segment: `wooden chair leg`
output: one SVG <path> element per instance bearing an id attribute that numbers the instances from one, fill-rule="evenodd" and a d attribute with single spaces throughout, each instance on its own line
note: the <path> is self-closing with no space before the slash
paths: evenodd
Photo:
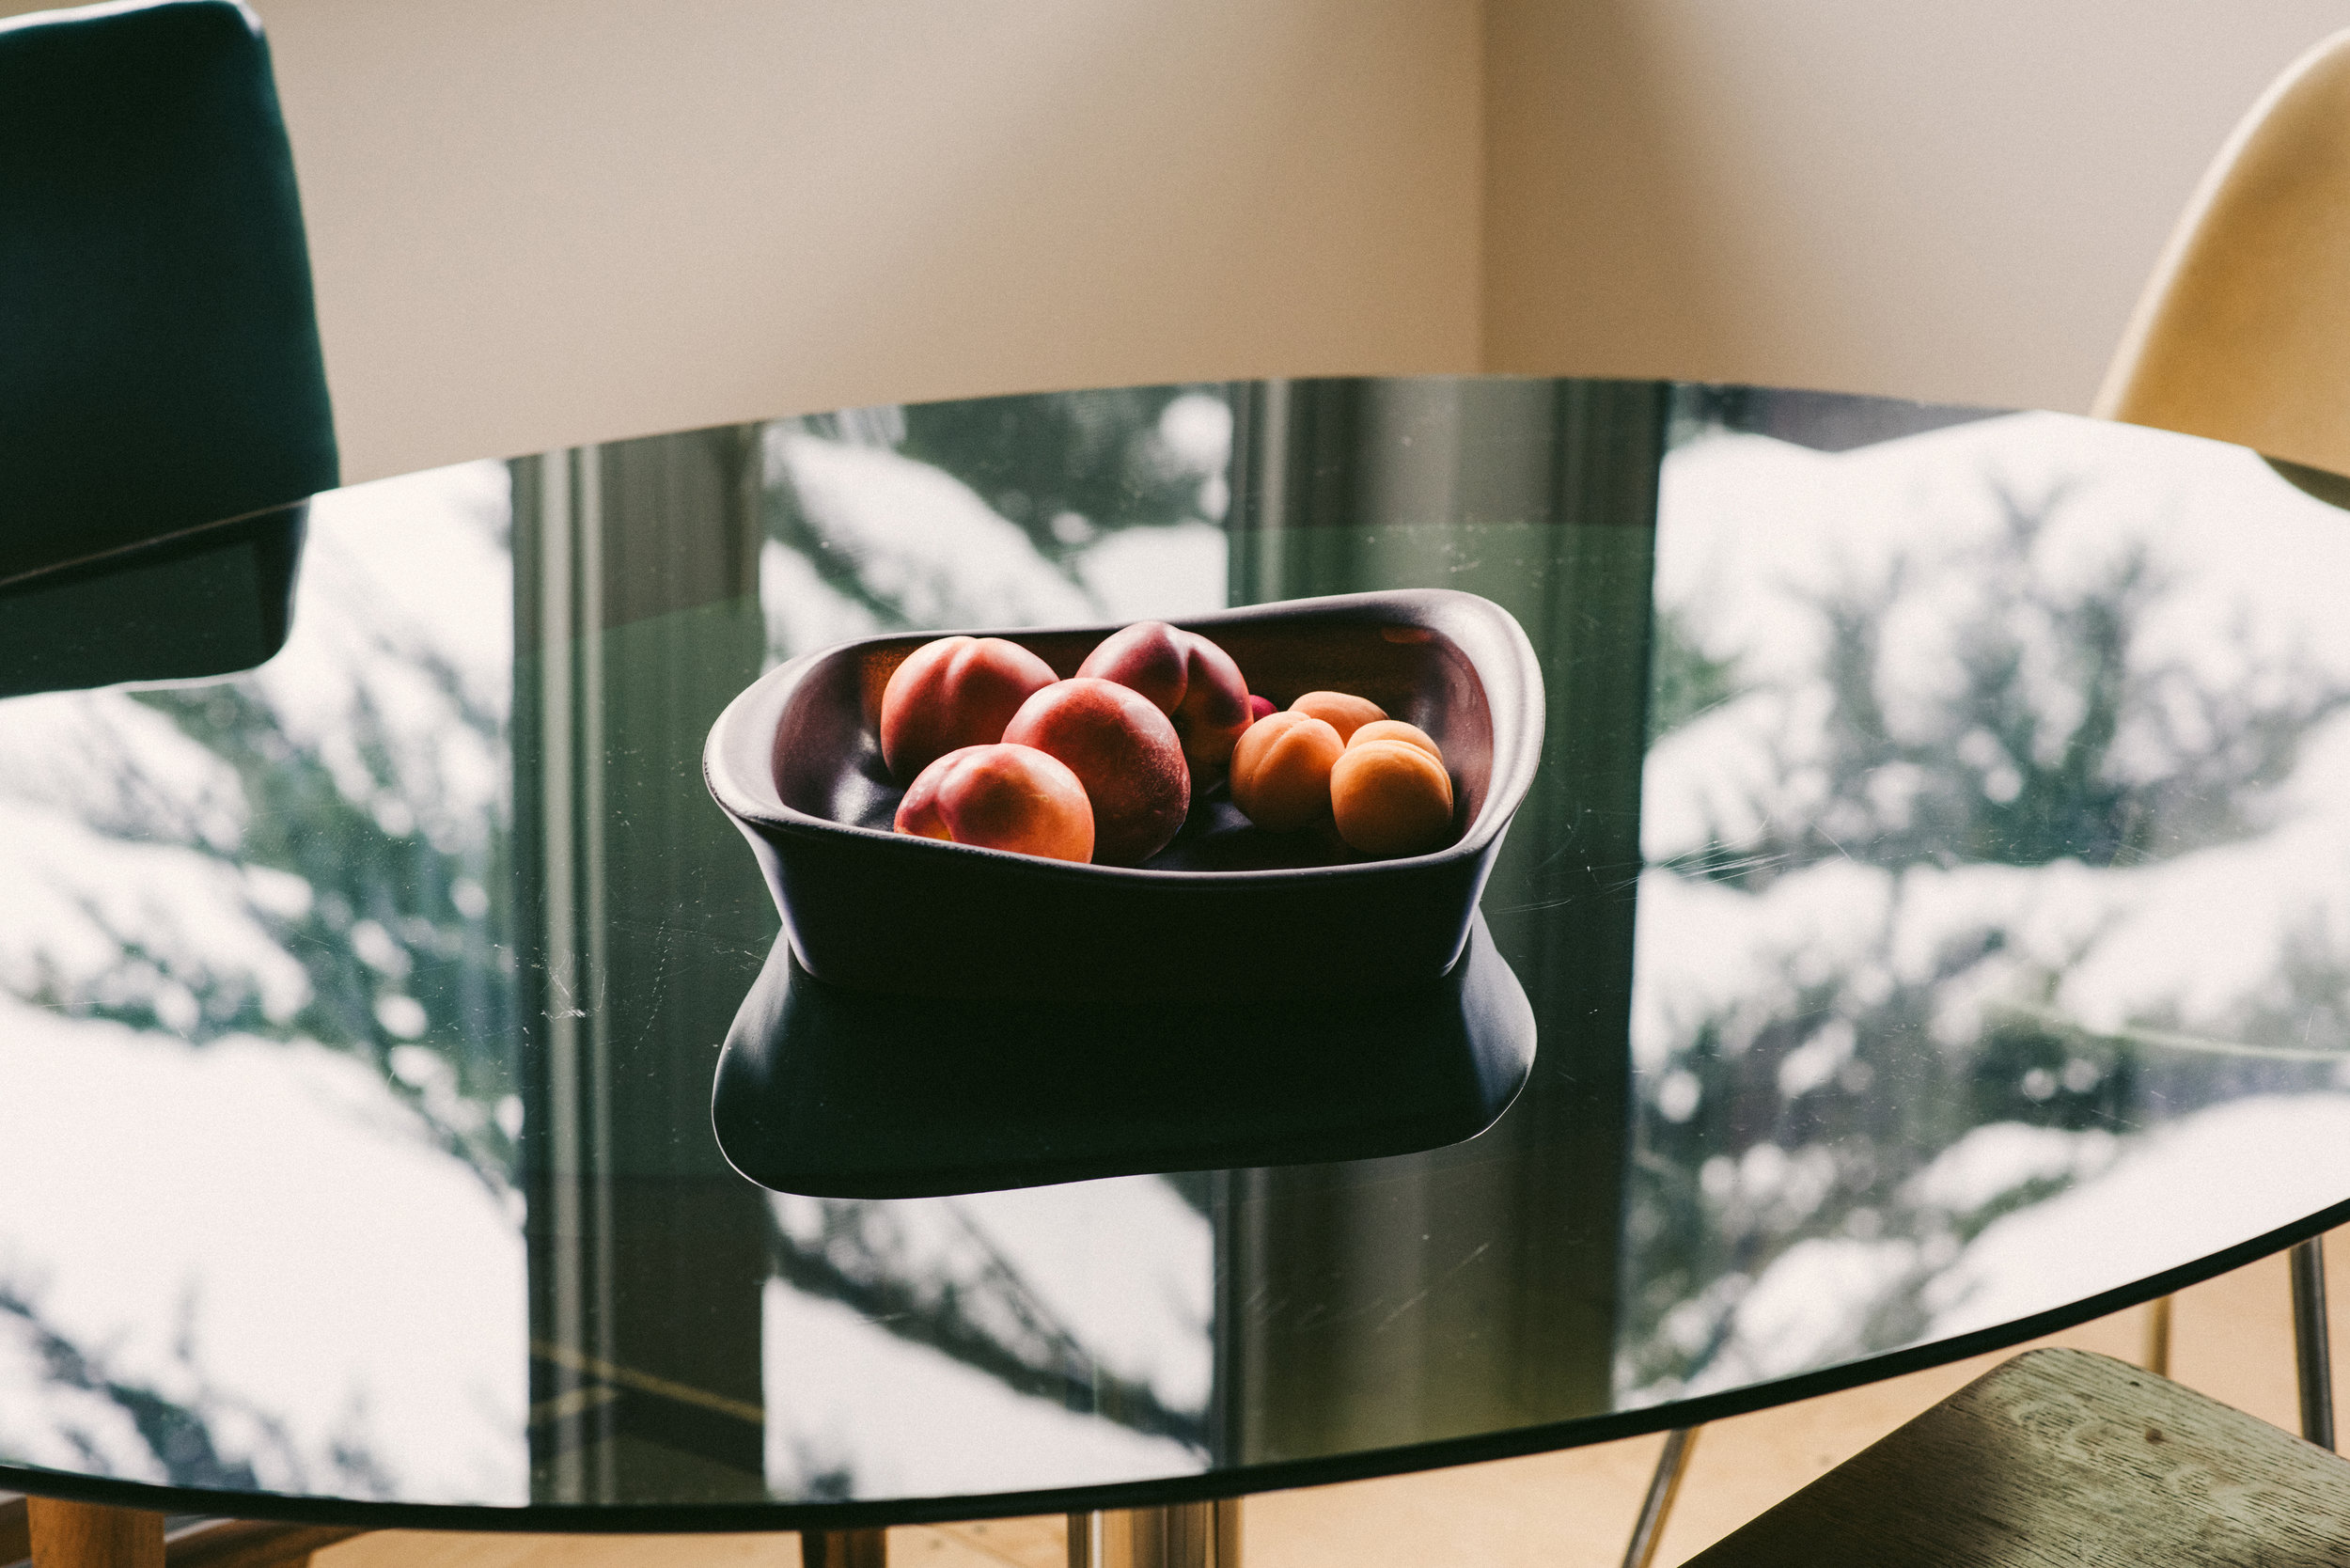
<path id="1" fill-rule="evenodd" d="M 0 1564 L 18 1564 L 29 1558 L 31 1549 L 26 1514 L 26 1499 L 20 1495 L 0 1493 Z"/>
<path id="2" fill-rule="evenodd" d="M 164 1568 L 164 1517 L 160 1513 L 35 1497 L 27 1499 L 27 1521 L 33 1568 Z"/>
<path id="3" fill-rule="evenodd" d="M 2170 1377 L 2174 1297 L 2165 1294 L 2148 1305 L 2144 1325 L 2142 1365 L 2157 1376 Z"/>
<path id="4" fill-rule="evenodd" d="M 347 1527 L 212 1519 L 190 1523 L 165 1537 L 160 1513 L 0 1495 L 0 1564 L 18 1564 L 29 1559 L 37 1568 L 306 1568 L 314 1552 L 364 1531 Z"/>

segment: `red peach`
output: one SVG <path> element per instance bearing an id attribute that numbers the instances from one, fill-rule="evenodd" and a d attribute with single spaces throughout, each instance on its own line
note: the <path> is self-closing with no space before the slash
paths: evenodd
<path id="1" fill-rule="evenodd" d="M 1187 654 L 1182 632 L 1165 621 L 1150 620 L 1131 624 L 1106 637 L 1090 651 L 1076 671 L 1079 677 L 1110 680 L 1144 696 L 1171 718 L 1184 695 L 1187 678 Z"/>
<path id="2" fill-rule="evenodd" d="M 1317 691 L 1305 694 L 1292 702 L 1289 711 L 1308 714 L 1331 724 L 1344 744 L 1364 724 L 1385 719 L 1388 716 L 1382 708 L 1363 698 L 1331 691 Z"/>
<path id="3" fill-rule="evenodd" d="M 1049 666 L 1037 654 L 1006 639 L 960 635 L 937 639 L 919 647 L 891 674 L 881 701 L 879 738 L 885 762 L 895 778 L 908 781 L 939 757 L 964 746 L 999 742 L 1005 727 L 1027 697 L 1057 679 Z"/>
<path id="4" fill-rule="evenodd" d="M 1268 698 L 1252 694 L 1248 698 L 1251 723 L 1267 716 L 1277 711 L 1276 705 Z"/>
<path id="5" fill-rule="evenodd" d="M 1275 831 L 1291 831 L 1304 826 L 1329 813 L 1329 775 L 1344 750 L 1336 729 L 1324 720 L 1292 711 L 1262 718 L 1246 731 L 1235 748 L 1231 767 L 1231 793 L 1234 804 L 1257 825 Z"/>
<path id="6" fill-rule="evenodd" d="M 977 846 L 1076 862 L 1090 860 L 1094 839 L 1093 813 L 1081 782 L 1066 765 L 1045 752 L 1016 745 L 993 744 L 962 747 L 935 760 L 920 773 L 904 796 L 893 822 L 896 831 Z"/>
<path id="7" fill-rule="evenodd" d="M 1131 624 L 1103 640 L 1078 667 L 1078 677 L 1107 679 L 1142 694 L 1169 717 L 1179 734 L 1191 777 L 1204 785 L 1222 776 L 1229 764 L 1232 745 L 1252 719 L 1246 684 L 1230 656 L 1206 637 L 1156 620 Z"/>
<path id="8" fill-rule="evenodd" d="M 1166 846 L 1182 825 L 1189 805 L 1190 784 L 1179 739 L 1169 718 L 1146 698 L 1125 685 L 1098 678 L 1079 677 L 1047 685 L 1025 701 L 1004 731 L 1005 743 L 1034 747 L 1058 759 L 1076 776 L 1092 804 L 1096 862 L 1136 866 Z"/>
<path id="9" fill-rule="evenodd" d="M 1235 661 L 1218 645 L 1199 634 L 1187 634 L 1189 648 L 1186 692 L 1181 705 L 1172 717 L 1183 741 L 1186 758 L 1196 772 L 1206 769 L 1216 778 L 1224 776 L 1239 736 L 1255 721 L 1246 683 Z"/>
<path id="10" fill-rule="evenodd" d="M 1424 749 L 1403 739 L 1377 739 L 1348 747 L 1333 767 L 1328 787 L 1340 838 L 1357 852 L 1383 857 L 1424 854 L 1441 847 L 1450 838 L 1453 798 L 1449 777 L 1440 761 Z"/>

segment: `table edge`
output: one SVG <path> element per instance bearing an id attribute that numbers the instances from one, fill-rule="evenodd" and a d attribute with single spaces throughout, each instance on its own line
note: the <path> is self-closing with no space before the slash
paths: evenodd
<path id="1" fill-rule="evenodd" d="M 33 1495 L 164 1513 L 387 1529 L 522 1533 L 666 1534 L 843 1530 L 1158 1506 L 1368 1480 L 1584 1447 L 1706 1423 L 1890 1379 L 2006 1348 L 2155 1299 L 2260 1260 L 2350 1221 L 2350 1198 L 2311 1215 L 2166 1271 L 2011 1322 L 1720 1393 L 1591 1417 L 1340 1455 L 1277 1461 L 1200 1474 L 1073 1487 L 854 1502 L 460 1504 L 375 1501 L 295 1494 L 248 1493 L 116 1480 L 0 1463 L 0 1485 Z"/>

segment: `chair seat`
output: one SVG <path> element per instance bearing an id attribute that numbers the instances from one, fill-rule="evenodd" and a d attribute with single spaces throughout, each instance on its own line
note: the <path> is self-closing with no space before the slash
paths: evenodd
<path id="1" fill-rule="evenodd" d="M 2014 1357 L 1688 1561 L 1688 1568 L 1933 1564 L 1939 1568 L 2183 1564 L 2332 1568 L 2350 1562 L 2350 1461 L 2130 1364 L 2084 1352 L 2048 1348 Z"/>

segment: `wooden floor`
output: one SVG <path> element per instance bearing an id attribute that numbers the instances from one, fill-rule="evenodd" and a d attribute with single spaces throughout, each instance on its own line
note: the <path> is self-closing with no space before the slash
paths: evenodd
<path id="1" fill-rule="evenodd" d="M 1617 1568 L 1661 1440 L 1653 1436 L 1559 1453 L 1250 1498 L 1245 1518 L 1244 1559 L 1252 1568 L 1423 1568 L 1434 1562 L 1505 1568 Z M 1660 1568 L 1680 1562 L 2013 1353 L 2005 1353 L 1717 1424 L 1703 1432 L 1656 1561 Z M 2295 1427 L 2296 1411 L 2285 1261 L 2278 1256 L 2183 1294 L 2174 1310 L 2171 1375 L 2191 1388 L 2280 1426 Z M 357 1538 L 317 1554 L 317 1568 L 653 1568 L 741 1564 L 797 1568 L 796 1536 L 569 1537 L 385 1531 Z M 1065 1568 L 1061 1520 L 1053 1518 L 891 1530 L 892 1568 Z M 2336 1343 L 2337 1407 L 2350 1403 L 2350 1229 L 2328 1238 L 2328 1292 Z M 2047 1340 L 2136 1360 L 2142 1349 L 2143 1310 L 2133 1310 Z"/>

